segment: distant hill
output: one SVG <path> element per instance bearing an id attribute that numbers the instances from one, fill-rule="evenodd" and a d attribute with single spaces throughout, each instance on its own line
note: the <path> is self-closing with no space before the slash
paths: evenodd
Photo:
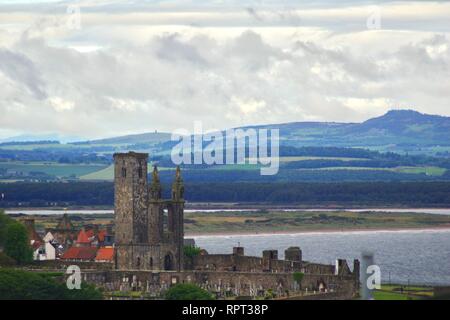
<path id="1" fill-rule="evenodd" d="M 80 137 L 64 135 L 60 134 L 52 133 L 54 134 L 39 134 L 35 135 L 31 134 L 24 134 L 11 137 L 2 139 L 0 139 L 0 143 L 23 142 L 32 142 L 53 141 L 57 141 L 63 143 L 75 141 L 79 141 L 81 139 Z"/>
<path id="2" fill-rule="evenodd" d="M 384 152 L 388 151 L 401 153 L 435 155 L 447 157 L 450 155 L 450 117 L 424 114 L 411 110 L 392 110 L 382 116 L 370 119 L 361 123 L 315 122 L 296 122 L 276 124 L 256 125 L 241 127 L 241 129 L 279 128 L 280 132 L 280 145 L 286 147 L 327 147 L 364 148 Z M 63 147 L 84 152 L 107 153 L 130 150 L 145 152 L 149 152 L 155 155 L 167 155 L 176 142 L 171 141 L 171 134 L 166 132 L 155 132 L 127 135 L 96 140 L 73 142 L 68 144 L 43 147 L 37 143 L 35 147 L 29 146 L 27 150 L 37 149 L 51 152 L 55 147 L 59 150 Z M 0 148 L 12 148 L 8 146 L 0 146 Z M 13 141 L 24 141 L 24 139 L 16 139 Z M 21 146 L 16 146 L 17 150 L 22 149 Z M 7 138 L 4 142 L 11 141 Z"/>
<path id="3" fill-rule="evenodd" d="M 150 133 L 135 134 L 122 136 L 102 139 L 88 141 L 78 142 L 72 144 L 90 144 L 94 145 L 99 144 L 135 144 L 152 143 L 156 143 L 169 141 L 171 137 L 171 133 L 163 133 L 154 132 Z"/>
<path id="4" fill-rule="evenodd" d="M 370 119 L 360 124 L 354 124 L 342 130 L 342 136 L 347 138 L 348 142 L 357 139 L 363 142 L 373 144 L 387 143 L 400 144 L 400 143 L 422 145 L 450 145 L 450 118 L 441 116 L 424 114 L 411 110 L 393 110 L 380 117 Z"/>
<path id="5" fill-rule="evenodd" d="M 280 129 L 281 145 L 290 146 L 315 146 L 366 147 L 382 150 L 401 151 L 413 151 L 422 148 L 430 148 L 438 146 L 450 147 L 450 117 L 423 114 L 412 110 L 392 110 L 382 116 L 359 123 L 315 122 L 298 122 L 249 126 L 241 127 L 241 129 L 255 128 Z M 83 142 L 83 144 L 125 144 L 129 145 L 136 144 L 160 144 L 167 147 L 171 146 L 169 133 L 159 133 L 155 132 L 123 136 L 112 138 Z"/>
<path id="6" fill-rule="evenodd" d="M 294 122 L 290 123 L 261 125 L 242 127 L 242 129 L 276 128 L 280 129 L 280 170 L 276 176 L 261 176 L 259 165 L 249 164 L 209 166 L 205 164 L 183 166 L 185 181 L 230 183 L 239 182 L 286 182 L 305 181 L 312 182 L 367 181 L 448 181 L 450 177 L 450 118 L 424 114 L 409 110 L 389 111 L 382 116 L 359 123 Z M 128 135 L 110 138 L 72 143 L 60 143 L 56 141 L 45 141 L 0 143 L 0 182 L 35 181 L 109 180 L 113 178 L 112 155 L 117 152 L 135 151 L 149 153 L 152 164 L 157 164 L 161 170 L 161 181 L 168 183 L 173 179 L 174 164 L 171 159 L 172 148 L 179 141 L 171 141 L 171 133 L 155 132 Z"/>

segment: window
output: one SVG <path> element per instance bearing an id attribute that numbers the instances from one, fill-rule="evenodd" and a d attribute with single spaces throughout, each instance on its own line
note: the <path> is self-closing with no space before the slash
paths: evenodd
<path id="1" fill-rule="evenodd" d="M 136 267 L 139 268 L 140 268 L 140 257 L 137 258 Z"/>
<path id="2" fill-rule="evenodd" d="M 164 259 L 164 269 L 167 270 L 172 270 L 173 268 L 173 264 L 172 266 L 173 259 L 170 253 L 166 255 Z"/>
<path id="3" fill-rule="evenodd" d="M 122 168 L 122 178 L 126 178 L 126 168 Z"/>
<path id="4" fill-rule="evenodd" d="M 151 256 L 149 262 L 149 267 L 152 268 L 153 266 L 153 259 Z"/>
<path id="5" fill-rule="evenodd" d="M 138 174 L 139 178 L 142 178 L 143 172 L 142 168 L 140 165 L 138 169 Z"/>

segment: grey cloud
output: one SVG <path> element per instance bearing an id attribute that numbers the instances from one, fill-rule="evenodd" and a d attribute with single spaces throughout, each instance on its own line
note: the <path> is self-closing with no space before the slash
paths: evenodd
<path id="1" fill-rule="evenodd" d="M 12 82 L 0 77 L 0 87 L 7 87 L 8 96 L 0 101 L 0 124 L 3 129 L 18 130 L 26 123 L 29 129 L 38 132 L 59 132 L 72 135 L 95 137 L 157 130 L 171 130 L 181 127 L 190 128 L 194 120 L 202 120 L 207 128 L 224 128 L 247 124 L 313 120 L 340 121 L 359 121 L 384 113 L 388 108 L 407 107 L 430 113 L 450 114 L 448 103 L 450 97 L 448 73 L 450 65 L 450 43 L 445 34 L 428 35 L 424 40 L 399 44 L 386 42 L 389 47 L 376 50 L 356 50 L 357 46 L 365 46 L 350 37 L 342 46 L 330 45 L 335 35 L 331 34 L 329 38 L 303 39 L 301 34 L 291 41 L 278 41 L 277 34 L 270 36 L 262 31 L 247 30 L 220 40 L 216 33 L 199 29 L 147 35 L 139 44 L 111 39 L 101 51 L 81 52 L 64 47 L 51 46 L 43 39 L 25 37 L 7 50 L 0 51 L 0 57 L 5 57 L 1 70 Z M 92 40 L 98 30 L 86 28 L 79 33 Z M 17 111 L 11 111 L 10 105 L 17 105 Z M 28 90 L 20 90 L 24 85 Z"/>
<path id="2" fill-rule="evenodd" d="M 18 83 L 33 94 L 35 98 L 40 100 L 46 98 L 45 85 L 41 78 L 39 71 L 30 59 L 22 54 L 13 52 L 5 49 L 0 49 L 0 70 L 13 81 Z"/>

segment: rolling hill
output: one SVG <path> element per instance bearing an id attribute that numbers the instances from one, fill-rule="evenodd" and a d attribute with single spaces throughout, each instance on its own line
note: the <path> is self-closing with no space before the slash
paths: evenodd
<path id="1" fill-rule="evenodd" d="M 433 154 L 436 150 L 450 152 L 450 117 L 424 114 L 411 110 L 392 110 L 382 116 L 359 123 L 313 122 L 298 122 L 275 124 L 244 126 L 240 128 L 245 130 L 251 128 L 258 129 L 262 128 L 271 129 L 278 128 L 280 131 L 281 145 L 298 147 L 305 146 L 359 147 L 385 151 Z M 132 145 L 144 149 L 156 146 L 161 149 L 169 148 L 173 145 L 170 141 L 170 133 L 155 132 L 123 136 L 76 143 L 76 145 L 120 145 L 125 148 Z"/>

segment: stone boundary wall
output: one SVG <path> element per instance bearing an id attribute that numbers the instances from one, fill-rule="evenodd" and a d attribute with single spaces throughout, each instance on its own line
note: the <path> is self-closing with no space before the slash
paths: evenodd
<path id="1" fill-rule="evenodd" d="M 134 271 L 84 271 L 81 278 L 87 282 L 103 288 L 109 292 L 119 291 L 123 292 L 136 291 L 144 293 L 150 297 L 161 297 L 170 286 L 180 283 L 194 283 L 208 291 L 214 293 L 219 298 L 229 296 L 264 296 L 270 293 L 275 293 L 277 297 L 286 297 L 292 295 L 299 295 L 307 293 L 327 293 L 332 292 L 342 299 L 350 299 L 357 294 L 359 283 L 354 276 L 338 276 L 330 274 L 318 275 L 306 274 L 303 278 L 300 285 L 294 281 L 292 273 L 241 272 L 195 271 L 169 272 Z"/>
<path id="2" fill-rule="evenodd" d="M 82 261 L 55 260 L 43 260 L 41 261 L 35 261 L 32 263 L 27 265 L 26 268 L 32 270 L 36 269 L 37 270 L 47 269 L 52 270 L 65 271 L 68 267 L 72 265 L 76 265 L 80 267 L 80 269 L 85 270 L 98 270 L 102 271 L 107 270 L 113 270 L 113 264 L 106 262 Z"/>
<path id="3" fill-rule="evenodd" d="M 206 255 L 201 255 L 193 257 L 191 263 L 186 265 L 186 269 L 190 269 L 200 271 L 227 271 L 250 272 L 302 272 L 306 274 L 334 274 L 335 270 L 335 266 L 315 263 L 311 263 L 306 261 L 291 261 L 275 259 L 267 259 L 259 257 L 234 255 L 235 254 L 210 254 Z M 343 273 L 348 275 L 352 274 L 348 266 Z"/>

